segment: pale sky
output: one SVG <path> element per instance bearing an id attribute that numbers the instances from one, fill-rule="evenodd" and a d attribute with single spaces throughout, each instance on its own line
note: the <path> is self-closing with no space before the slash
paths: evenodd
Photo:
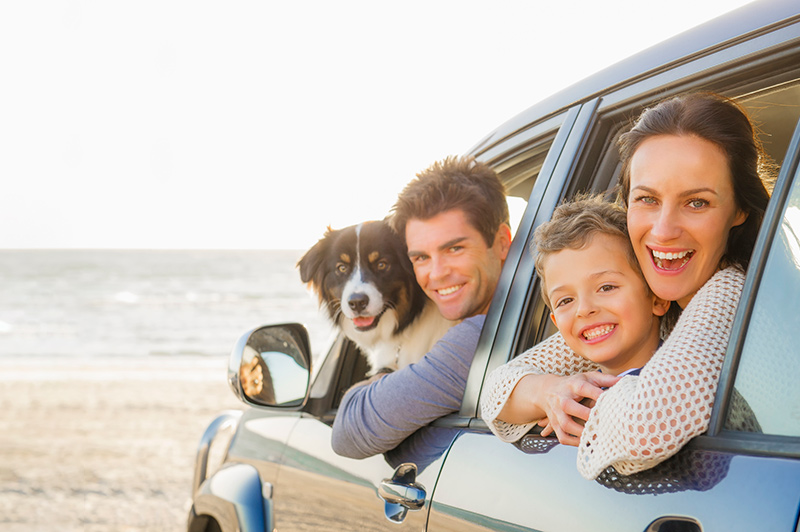
<path id="1" fill-rule="evenodd" d="M 251 1 L 215 2 L 191 0 L 119 1 L 30 0 L 0 3 L 0 180 L 0 248 L 307 248 L 321 237 L 327 225 L 337 228 L 386 215 L 402 187 L 430 162 L 465 152 L 496 127 L 534 103 L 611 64 L 718 15 L 746 4 L 746 0 L 674 0 L 668 4 L 635 0 L 551 2 L 535 1 Z"/>

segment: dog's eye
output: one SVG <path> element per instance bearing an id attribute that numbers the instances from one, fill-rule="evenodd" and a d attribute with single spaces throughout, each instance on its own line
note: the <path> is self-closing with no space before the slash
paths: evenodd
<path id="1" fill-rule="evenodd" d="M 377 262 L 376 267 L 378 271 L 382 271 L 387 269 L 389 265 L 387 261 L 383 260 Z"/>
<path id="2" fill-rule="evenodd" d="M 339 273 L 347 273 L 349 269 L 348 265 L 344 263 L 338 263 L 336 268 Z"/>

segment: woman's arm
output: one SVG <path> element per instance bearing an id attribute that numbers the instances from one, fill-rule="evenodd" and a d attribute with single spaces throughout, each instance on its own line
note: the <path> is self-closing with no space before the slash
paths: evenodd
<path id="1" fill-rule="evenodd" d="M 611 464 L 620 474 L 630 474 L 650 468 L 673 455 L 693 437 L 707 430 L 722 365 L 736 309 L 745 279 L 744 273 L 733 267 L 718 272 L 698 292 L 684 310 L 670 336 L 637 376 L 627 376 L 602 395 L 592 410 L 581 436 L 578 454 L 578 469 L 585 478 L 594 479 Z"/>
<path id="2" fill-rule="evenodd" d="M 554 396 L 546 391 L 564 385 L 565 381 L 555 376 L 566 376 L 596 370 L 597 366 L 577 355 L 567 346 L 561 335 L 557 333 L 506 364 L 496 369 L 488 376 L 485 387 L 487 391 L 483 395 L 481 402 L 481 415 L 494 434 L 506 442 L 516 441 L 531 429 L 537 422 L 545 417 L 564 415 L 574 415 L 575 406 L 568 406 L 566 413 L 562 408 L 559 414 L 546 412 L 545 398 Z M 558 426 L 566 425 L 580 434 L 580 428 L 576 429 L 566 421 Z M 587 408 L 576 403 L 578 410 Z"/>

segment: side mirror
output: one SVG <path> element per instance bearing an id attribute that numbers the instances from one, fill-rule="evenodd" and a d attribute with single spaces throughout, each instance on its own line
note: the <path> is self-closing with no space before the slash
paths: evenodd
<path id="1" fill-rule="evenodd" d="M 302 325 L 294 323 L 288 324 L 265 326 L 252 330 L 241 337 L 231 352 L 228 371 L 228 381 L 233 391 L 239 399 L 250 405 L 287 408 L 301 407 L 305 402 L 309 388 L 310 374 L 310 345 L 307 331 Z"/>

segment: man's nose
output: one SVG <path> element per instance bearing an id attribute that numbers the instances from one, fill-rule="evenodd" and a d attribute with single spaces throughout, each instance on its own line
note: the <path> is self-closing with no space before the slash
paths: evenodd
<path id="1" fill-rule="evenodd" d="M 450 272 L 450 268 L 446 260 L 442 258 L 436 257 L 431 259 L 431 266 L 430 277 L 434 279 L 439 279 L 444 278 L 448 276 Z"/>

